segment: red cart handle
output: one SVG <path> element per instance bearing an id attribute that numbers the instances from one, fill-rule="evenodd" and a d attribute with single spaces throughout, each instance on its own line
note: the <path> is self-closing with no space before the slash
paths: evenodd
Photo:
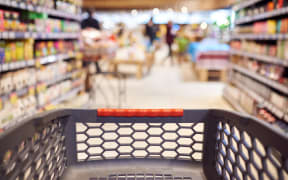
<path id="1" fill-rule="evenodd" d="M 183 109 L 98 109 L 97 112 L 98 116 L 101 117 L 182 117 L 184 112 Z"/>

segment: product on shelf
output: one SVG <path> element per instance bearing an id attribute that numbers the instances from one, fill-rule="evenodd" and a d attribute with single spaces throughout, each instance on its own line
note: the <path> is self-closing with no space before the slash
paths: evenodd
<path id="1" fill-rule="evenodd" d="M 67 69 L 68 63 L 66 62 L 58 62 L 53 64 L 47 65 L 37 70 L 36 74 L 37 78 L 37 82 L 41 82 L 57 78 L 58 77 L 62 76 L 67 73 Z"/>
<path id="2" fill-rule="evenodd" d="M 81 13 L 81 8 L 80 8 L 82 4 L 82 0 L 56 0 L 55 6 L 56 4 L 56 9 L 59 10 L 70 13 L 77 14 Z"/>
<path id="3" fill-rule="evenodd" d="M 39 32 L 43 32 L 50 33 L 55 32 L 53 33 L 60 32 L 78 32 L 80 31 L 80 27 L 79 23 L 71 21 L 65 20 L 54 19 L 48 18 L 49 19 L 45 18 L 46 19 L 36 19 L 35 21 L 36 31 Z"/>
<path id="4" fill-rule="evenodd" d="M 264 108 L 259 108 L 257 111 L 256 117 L 260 119 L 264 120 L 270 123 L 275 123 L 277 118 L 271 113 L 266 109 Z"/>
<path id="5" fill-rule="evenodd" d="M 62 41 L 39 41 L 35 43 L 35 56 L 36 58 L 41 57 L 58 54 L 70 52 L 76 52 L 79 50 L 79 46 L 77 41 L 64 41 L 60 40 Z"/>
<path id="6" fill-rule="evenodd" d="M 45 105 L 58 98 L 70 91 L 75 89 L 78 91 L 83 86 L 85 78 L 85 71 L 82 70 L 82 66 L 80 62 L 72 58 L 71 52 L 74 53 L 79 50 L 79 42 L 72 40 L 51 40 L 55 35 L 62 34 L 78 33 L 81 29 L 80 24 L 75 18 L 81 11 L 82 0 L 6 0 L 8 3 L 0 8 L 0 33 L 3 38 L 0 42 L 0 132 L 14 125 L 26 117 L 39 112 L 39 105 Z M 61 61 L 67 57 L 70 61 Z M 14 7 L 6 7 L 11 3 Z M 56 102 L 60 104 L 62 100 Z M 34 42 L 33 38 L 37 38 Z"/>
<path id="7" fill-rule="evenodd" d="M 287 85 L 288 87 L 288 81 L 287 70 L 284 66 L 278 65 L 273 64 L 259 61 L 247 58 L 237 57 L 232 57 L 231 61 L 234 63 L 246 68 L 263 76 L 267 78 L 278 82 L 281 84 Z"/>
<path id="8" fill-rule="evenodd" d="M 272 104 L 279 109 L 284 112 L 286 112 L 286 110 L 288 107 L 288 97 L 275 91 L 260 83 L 246 76 L 241 74 L 241 73 L 234 72 L 230 75 L 232 75 L 232 79 L 237 82 L 240 83 L 238 86 L 242 86 L 247 88 L 247 91 L 251 91 L 257 94 L 261 97 L 259 101 L 266 101 L 270 103 L 268 104 Z"/>
<path id="9" fill-rule="evenodd" d="M 31 39 L 27 39 L 29 40 L 19 40 L 15 41 L 11 40 L 4 41 L 0 41 L 0 64 L 3 63 L 15 62 L 16 61 L 29 60 L 33 59 L 33 49 L 34 51 L 33 45 L 34 41 Z"/>
<path id="10" fill-rule="evenodd" d="M 57 32 L 79 32 L 80 30 L 80 24 L 77 22 L 61 19 L 63 20 L 57 19 L 49 18 L 48 19 L 46 15 L 40 13 L 30 12 L 21 12 L 21 13 L 13 11 L 5 10 L 1 10 L 0 8 L 0 32 L 6 31 L 25 32 L 39 32 L 43 33 L 44 32 L 48 33 Z"/>
<path id="11" fill-rule="evenodd" d="M 16 120 L 21 118 L 22 119 L 27 116 L 35 114 L 37 105 L 37 101 L 35 96 L 31 94 L 32 95 L 27 95 L 23 97 L 15 97 L 13 101 L 11 100 L 8 101 L 3 103 L 3 107 L 0 110 L 0 128 L 2 128 L 12 121 L 16 121 L 13 123 L 17 123 L 17 121 Z M 14 109 L 13 110 L 13 111 L 10 110 Z"/>
<path id="12" fill-rule="evenodd" d="M 274 10 L 280 9 L 288 6 L 288 1 L 286 0 L 271 0 L 260 4 L 260 5 L 250 7 L 242 9 L 236 13 L 236 19 L 240 19 L 244 17 L 244 18 L 247 17 L 255 16 L 261 14 L 265 12 L 270 12 Z"/>
<path id="13" fill-rule="evenodd" d="M 245 35 L 235 36 L 238 40 L 232 40 L 230 44 L 232 48 L 232 53 L 231 60 L 235 65 L 231 74 L 231 84 L 228 89 L 231 98 L 233 93 L 239 95 L 239 98 L 234 97 L 236 101 L 234 105 L 238 110 L 245 109 L 245 111 L 265 121 L 283 129 L 287 132 L 288 127 L 287 120 L 288 98 L 286 88 L 288 88 L 288 69 L 287 65 L 288 61 L 288 40 L 287 42 L 288 24 L 287 12 L 288 6 L 288 0 L 273 0 L 263 1 L 258 1 L 247 1 L 238 7 L 239 10 L 236 13 L 236 26 L 234 30 L 235 34 L 247 34 Z M 251 40 L 254 36 L 256 40 Z M 237 107 L 237 102 L 241 107 Z M 231 85 L 235 86 L 231 89 Z"/>
<path id="14" fill-rule="evenodd" d="M 234 32 L 237 33 L 245 33 L 264 34 L 274 34 L 279 33 L 283 34 L 288 33 L 288 18 L 281 18 L 283 19 L 273 20 L 271 19 L 267 20 L 254 22 L 252 25 L 248 25 L 235 27 Z"/>
<path id="15" fill-rule="evenodd" d="M 6 73 L 0 76 L 0 95 L 6 94 L 14 91 L 23 89 L 23 88 L 35 85 L 36 82 L 36 78 L 35 69 L 31 68 L 27 68 L 29 69 L 18 70 L 20 71 Z"/>

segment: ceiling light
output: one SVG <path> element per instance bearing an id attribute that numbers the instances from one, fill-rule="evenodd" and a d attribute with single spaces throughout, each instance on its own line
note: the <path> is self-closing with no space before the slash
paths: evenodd
<path id="1" fill-rule="evenodd" d="M 173 11 L 172 7 L 171 9 L 170 7 L 168 10 L 169 13 L 172 13 Z"/>
<path id="2" fill-rule="evenodd" d="M 153 15 L 155 15 L 159 14 L 159 8 L 154 8 L 153 11 Z"/>
<path id="3" fill-rule="evenodd" d="M 203 30 L 207 29 L 208 25 L 206 22 L 202 22 L 204 23 L 201 23 L 200 28 Z"/>
<path id="4" fill-rule="evenodd" d="M 181 12 L 184 13 L 188 13 L 188 8 L 185 6 L 184 5 L 181 9 Z"/>
<path id="5" fill-rule="evenodd" d="M 135 9 L 131 10 L 132 17 L 133 16 L 137 16 L 138 15 L 138 11 Z"/>

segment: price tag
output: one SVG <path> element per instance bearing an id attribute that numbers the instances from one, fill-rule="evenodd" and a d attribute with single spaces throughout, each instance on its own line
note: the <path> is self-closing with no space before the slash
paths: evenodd
<path id="1" fill-rule="evenodd" d="M 11 6 L 16 7 L 17 7 L 17 2 L 16 1 L 12 1 L 11 4 Z"/>
<path id="2" fill-rule="evenodd" d="M 3 38 L 8 38 L 8 32 L 3 32 L 2 35 Z"/>
<path id="3" fill-rule="evenodd" d="M 0 99 L 0 110 L 4 109 L 3 108 L 3 103 L 1 97 Z"/>
<path id="4" fill-rule="evenodd" d="M 29 89 L 29 94 L 30 96 L 34 96 L 35 94 L 35 90 L 34 86 L 31 86 Z"/>
<path id="5" fill-rule="evenodd" d="M 14 65 L 15 69 L 21 68 L 20 67 L 20 62 L 15 62 Z"/>
<path id="6" fill-rule="evenodd" d="M 56 109 L 56 106 L 51 104 L 49 105 L 48 105 L 44 107 L 46 111 L 50 111 L 51 110 Z"/>
<path id="7" fill-rule="evenodd" d="M 15 62 L 14 64 L 13 62 L 9 64 L 9 68 L 10 70 L 14 70 L 15 68 Z"/>
<path id="8" fill-rule="evenodd" d="M 10 40 L 11 39 L 15 39 L 16 37 L 16 33 L 14 32 L 10 32 L 9 35 Z"/>
<path id="9" fill-rule="evenodd" d="M 33 7 L 30 3 L 27 8 L 28 8 L 28 10 L 32 11 L 33 9 Z"/>
<path id="10" fill-rule="evenodd" d="M 25 3 L 21 2 L 23 3 L 20 3 L 20 8 L 25 9 L 26 7 Z"/>
<path id="11" fill-rule="evenodd" d="M 21 67 L 25 67 L 26 65 L 25 61 L 21 61 Z"/>
<path id="12" fill-rule="evenodd" d="M 35 32 L 33 32 L 32 35 L 33 38 L 37 38 L 38 34 Z"/>
<path id="13" fill-rule="evenodd" d="M 18 99 L 18 97 L 16 93 L 12 93 L 10 96 L 10 102 L 15 105 L 17 103 Z"/>
<path id="14" fill-rule="evenodd" d="M 2 65 L 2 71 L 7 71 L 8 69 L 9 68 L 7 63 L 6 63 Z"/>
<path id="15" fill-rule="evenodd" d="M 30 33 L 29 32 L 25 32 L 24 34 L 24 38 L 29 38 L 30 37 Z"/>

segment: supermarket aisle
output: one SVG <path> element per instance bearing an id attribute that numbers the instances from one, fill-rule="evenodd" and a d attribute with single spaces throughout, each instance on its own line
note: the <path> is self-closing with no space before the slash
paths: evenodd
<path id="1" fill-rule="evenodd" d="M 194 109 L 213 108 L 217 108 L 231 110 L 231 108 L 222 97 L 222 91 L 224 87 L 223 83 L 216 82 L 212 82 L 206 83 L 194 81 L 184 81 L 182 75 L 183 77 L 183 69 L 176 65 L 171 67 L 168 62 L 164 66 L 159 64 L 155 65 L 152 69 L 151 73 L 143 78 L 142 80 L 138 80 L 133 78 L 128 78 L 126 84 L 127 82 L 127 99 L 124 106 L 126 108 L 187 108 Z M 99 94 L 96 103 L 96 107 L 102 107 L 105 103 L 103 98 Z M 105 86 L 103 83 L 102 87 L 105 92 L 109 91 L 109 86 Z M 113 102 L 113 98 L 108 101 Z"/>

